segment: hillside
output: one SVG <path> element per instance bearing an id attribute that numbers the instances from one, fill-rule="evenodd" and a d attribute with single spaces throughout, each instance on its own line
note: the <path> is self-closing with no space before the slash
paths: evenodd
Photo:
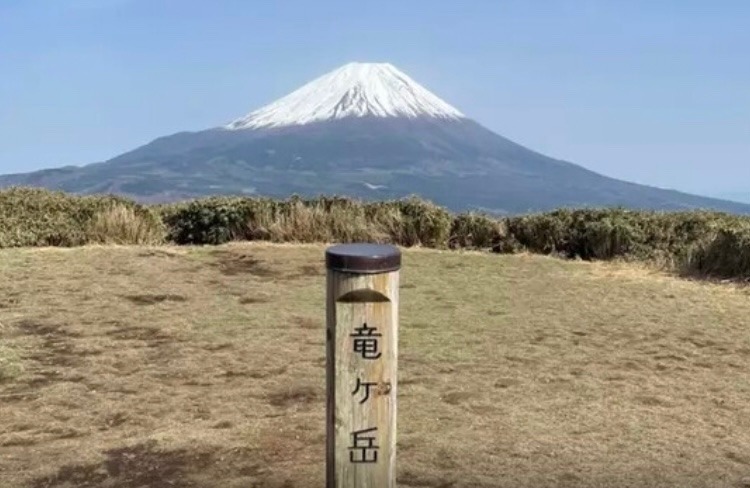
<path id="1" fill-rule="evenodd" d="M 305 488 L 324 484 L 324 365 L 325 361 L 323 245 L 234 244 L 217 247 L 90 247 L 70 249 L 0 249 L 0 485 L 4 488 L 57 488 L 84 487 Z M 750 474 L 750 304 L 748 288 L 686 281 L 625 264 L 574 262 L 536 256 L 404 250 L 401 297 L 398 451 L 398 482 L 403 488 L 600 487 L 741 486 Z"/>
<path id="2" fill-rule="evenodd" d="M 707 209 L 750 215 L 750 204 L 709 198 L 617 180 L 575 164 L 544 155 L 516 143 L 484 127 L 388 63 L 349 63 L 309 82 L 284 97 L 222 125 L 203 130 L 180 132 L 162 137 L 106 161 L 79 167 L 68 167 L 0 177 L 0 186 L 36 186 L 79 193 L 115 193 L 146 202 L 165 202 L 210 195 L 247 195 L 286 198 L 294 194 L 310 197 L 335 194 L 371 200 L 393 199 L 415 194 L 455 211 L 481 210 L 495 214 L 516 214 L 567 207 L 605 207 L 622 206 L 638 209 L 678 210 Z"/>

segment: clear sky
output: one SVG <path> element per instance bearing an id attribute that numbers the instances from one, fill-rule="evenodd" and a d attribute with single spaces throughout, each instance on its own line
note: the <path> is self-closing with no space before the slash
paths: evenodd
<path id="1" fill-rule="evenodd" d="M 413 0 L 341 1 L 335 0 L 0 0 L 0 174 L 105 160 L 166 134 L 218 126 L 276 99 L 312 79 L 349 61 L 390 62 L 482 125 L 533 149 L 624 180 L 707 194 L 750 190 L 750 0 L 471 0 L 462 5 L 455 1 Z"/>

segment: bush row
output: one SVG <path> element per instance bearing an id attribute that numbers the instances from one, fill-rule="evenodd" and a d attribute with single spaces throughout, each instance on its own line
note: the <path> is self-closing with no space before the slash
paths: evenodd
<path id="1" fill-rule="evenodd" d="M 325 197 L 307 200 L 295 197 L 288 200 L 276 200 L 264 198 L 229 198 L 215 197 L 174 205 L 160 206 L 159 211 L 168 230 L 167 240 L 180 244 L 219 244 L 234 240 L 264 240 L 276 242 L 385 242 L 408 246 L 442 247 L 448 242 L 454 218 L 446 210 L 431 203 L 414 198 L 390 202 L 365 203 L 345 198 Z"/>
<path id="2" fill-rule="evenodd" d="M 65 193 L 32 188 L 12 188 L 0 192 L 0 247 L 57 246 L 74 246 L 92 243 L 146 244 L 163 242 L 165 234 L 164 224 L 154 210 L 116 196 L 74 196 Z"/>
<path id="3" fill-rule="evenodd" d="M 91 243 L 150 244 L 164 243 L 214 245 L 236 240 L 263 240 L 277 242 L 376 242 L 410 246 L 458 249 L 482 249 L 502 253 L 525 251 L 589 260 L 623 259 L 649 261 L 689 274 L 722 278 L 750 278 L 750 218 L 714 212 L 652 212 L 621 209 L 589 209 L 563 210 L 499 219 L 476 213 L 452 214 L 440 207 L 415 197 L 387 202 L 364 202 L 344 197 L 292 198 L 285 200 L 237 197 L 212 197 L 174 204 L 146 206 L 115 196 L 77 196 L 40 189 L 14 188 L 0 192 L 0 247 L 39 246 L 73 246 Z"/>

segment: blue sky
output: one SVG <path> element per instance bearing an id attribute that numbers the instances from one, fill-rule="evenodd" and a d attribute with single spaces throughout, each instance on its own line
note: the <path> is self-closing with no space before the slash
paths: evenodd
<path id="1" fill-rule="evenodd" d="M 535 150 L 621 179 L 705 194 L 750 190 L 750 2 L 742 0 L 473 0 L 466 4 L 420 0 L 356 2 L 332 0 L 0 0 L 0 174 L 105 160 L 165 134 L 217 126 L 288 93 L 309 80 L 350 61 L 388 61 L 488 128 Z"/>

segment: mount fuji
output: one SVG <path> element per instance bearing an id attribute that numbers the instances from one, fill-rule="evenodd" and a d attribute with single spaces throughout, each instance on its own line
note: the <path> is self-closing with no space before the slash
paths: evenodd
<path id="1" fill-rule="evenodd" d="M 367 199 L 390 199 L 416 194 L 455 211 L 476 210 L 499 214 L 514 214 L 565 207 L 617 206 L 664 210 L 711 209 L 736 213 L 750 213 L 750 205 L 635 184 L 607 177 L 575 164 L 548 157 L 513 142 L 478 124 L 389 63 L 349 63 L 316 79 L 276 101 L 218 127 L 194 132 L 181 132 L 158 139 L 109 160 L 80 167 L 66 167 L 0 177 L 0 186 L 37 186 L 83 194 L 113 193 L 148 202 L 160 202 L 211 195 L 258 195 L 274 197 L 332 195 L 344 195 Z"/>

